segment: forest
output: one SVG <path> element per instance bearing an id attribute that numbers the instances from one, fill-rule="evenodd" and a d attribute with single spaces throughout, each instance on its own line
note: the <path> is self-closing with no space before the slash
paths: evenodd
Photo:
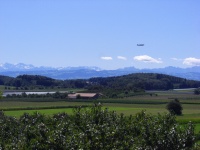
<path id="1" fill-rule="evenodd" d="M 106 78 L 101 77 L 86 79 L 64 80 L 58 80 L 43 76 L 37 75 L 20 75 L 15 78 L 6 76 L 0 76 L 0 85 L 5 85 L 5 90 L 9 90 L 10 87 L 14 87 L 14 90 L 30 90 L 53 89 L 57 89 L 62 88 L 68 89 L 72 88 L 81 89 L 79 88 L 85 89 L 85 92 L 90 92 L 103 93 L 106 97 L 110 98 L 121 97 L 128 97 L 133 96 L 137 94 L 143 93 L 147 90 L 167 90 L 179 88 L 196 88 L 200 87 L 200 81 L 189 80 L 182 78 L 163 74 L 151 73 L 134 73 L 136 74 L 122 75 L 124 76 L 104 77 Z"/>
<path id="2" fill-rule="evenodd" d="M 134 88 L 139 88 L 147 90 L 166 90 L 176 88 L 195 88 L 200 87 L 200 81 L 190 80 L 178 77 L 163 74 L 151 73 L 134 73 L 136 74 L 131 74 L 127 75 L 110 77 L 101 77 L 86 79 L 80 79 L 62 80 L 58 80 L 43 76 L 37 75 L 20 75 L 15 78 L 11 77 L 5 76 L 0 75 L 0 85 L 19 87 L 29 87 L 27 88 L 34 87 L 32 88 L 41 87 L 48 87 L 57 86 L 67 88 L 87 88 L 91 86 L 97 86 L 97 85 L 101 86 L 105 88 L 121 87 L 129 89 Z"/>

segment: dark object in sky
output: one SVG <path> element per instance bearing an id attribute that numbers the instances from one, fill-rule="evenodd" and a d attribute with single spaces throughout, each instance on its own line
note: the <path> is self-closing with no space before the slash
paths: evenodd
<path id="1" fill-rule="evenodd" d="M 144 46 L 144 44 L 137 44 L 137 46 Z"/>

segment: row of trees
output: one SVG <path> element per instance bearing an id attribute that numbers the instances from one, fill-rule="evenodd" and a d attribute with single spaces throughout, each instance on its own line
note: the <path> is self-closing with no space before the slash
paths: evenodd
<path id="1" fill-rule="evenodd" d="M 26 94 L 26 92 L 22 92 L 22 94 L 12 94 L 10 95 L 11 94 L 6 95 L 6 98 L 49 98 L 62 99 L 66 99 L 68 97 L 68 93 L 66 92 L 60 92 L 58 91 L 54 93 L 40 94 Z"/>

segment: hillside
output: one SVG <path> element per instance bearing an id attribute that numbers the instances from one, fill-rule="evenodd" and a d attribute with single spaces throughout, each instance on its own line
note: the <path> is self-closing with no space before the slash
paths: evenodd
<path id="1" fill-rule="evenodd" d="M 189 80 L 173 76 L 163 74 L 149 73 L 135 73 L 137 74 L 132 74 L 121 76 L 114 77 L 100 78 L 92 78 L 88 80 L 91 86 L 88 87 L 88 90 L 93 92 L 98 91 L 103 91 L 103 93 L 107 93 L 105 94 L 110 96 L 108 97 L 121 97 L 132 96 L 145 90 L 167 90 L 177 88 L 195 88 L 200 87 L 200 81 Z"/>
<path id="2" fill-rule="evenodd" d="M 11 86 L 13 86 L 17 88 L 35 89 L 40 88 L 52 88 L 56 87 L 63 88 L 84 88 L 89 90 L 90 91 L 104 91 L 105 89 L 109 90 L 111 89 L 117 91 L 127 91 L 150 90 L 167 90 L 175 88 L 195 88 L 200 87 L 200 81 L 189 80 L 182 78 L 163 74 L 151 73 L 134 73 L 136 74 L 131 74 L 127 75 L 111 77 L 101 77 L 86 79 L 63 80 L 58 80 L 43 76 L 35 75 L 21 75 L 16 77 L 16 78 L 5 76 L 0 76 L 0 85 Z"/>
<path id="3" fill-rule="evenodd" d="M 1 75 L 0 76 L 0 85 L 10 85 L 10 82 L 11 84 L 13 80 L 16 80 L 14 79 L 16 78 L 7 76 Z"/>
<path id="4" fill-rule="evenodd" d="M 134 73 L 136 74 L 132 74 L 114 77 L 100 78 L 92 78 L 88 80 L 91 82 L 100 85 L 104 87 L 108 87 L 112 88 L 123 87 L 131 88 L 135 87 L 147 90 L 166 90 L 176 88 L 196 88 L 200 86 L 200 81 L 188 80 L 183 78 L 167 75 L 163 74 L 151 73 Z"/>

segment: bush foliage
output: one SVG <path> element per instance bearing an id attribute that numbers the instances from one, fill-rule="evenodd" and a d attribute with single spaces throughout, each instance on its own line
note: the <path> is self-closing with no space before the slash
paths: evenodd
<path id="1" fill-rule="evenodd" d="M 45 116 L 36 112 L 32 115 L 26 114 L 22 115 L 19 119 L 7 116 L 2 112 L 0 114 L 0 149 L 36 149 L 40 150 L 49 149 L 53 150 L 76 149 L 81 149 L 88 150 L 92 149 L 105 150 L 131 150 L 129 149 L 138 150 L 143 150 L 141 149 L 150 150 L 152 149 L 157 150 L 167 150 L 190 149 L 194 146 L 195 140 L 194 131 L 194 127 L 192 123 L 188 123 L 183 129 L 177 123 L 174 115 L 170 114 L 161 115 L 159 114 L 155 116 L 147 114 L 143 111 L 133 116 L 124 116 L 123 114 L 119 115 L 114 112 L 107 109 L 103 109 L 101 105 L 94 104 L 94 107 L 88 108 L 84 108 L 78 107 L 74 109 L 74 113 L 70 115 L 63 113 L 56 114 L 50 117 Z"/>

